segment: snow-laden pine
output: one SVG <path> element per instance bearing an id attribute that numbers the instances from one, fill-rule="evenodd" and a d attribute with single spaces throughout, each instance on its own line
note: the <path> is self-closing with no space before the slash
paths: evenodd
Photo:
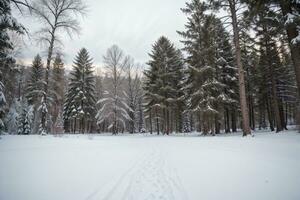
<path id="1" fill-rule="evenodd" d="M 186 26 L 186 31 L 178 32 L 183 38 L 182 42 L 185 46 L 184 49 L 188 55 L 186 59 L 188 66 L 186 84 L 185 89 L 187 91 L 190 104 L 189 105 L 195 116 L 198 116 L 198 131 L 202 130 L 206 134 L 210 133 L 214 134 L 220 132 L 220 127 L 224 109 L 228 118 L 228 110 L 236 108 L 235 104 L 236 102 L 233 90 L 237 80 L 235 67 L 233 65 L 233 57 L 228 34 L 219 19 L 218 20 L 214 14 L 206 14 L 207 9 L 207 5 L 198 1 L 192 1 L 191 3 L 187 3 L 185 8 L 181 10 L 189 16 Z M 227 131 L 229 131 L 229 126 L 227 122 Z"/>
<path id="2" fill-rule="evenodd" d="M 152 125 L 155 120 L 155 128 L 158 134 L 162 131 L 164 134 L 168 134 L 174 131 L 178 132 L 182 132 L 183 122 L 183 115 L 185 103 L 184 102 L 184 95 L 182 90 L 184 77 L 183 72 L 184 65 L 183 61 L 183 57 L 180 51 L 175 48 L 168 38 L 161 36 L 152 47 L 152 52 L 149 54 L 151 59 L 147 64 L 151 67 L 144 72 L 145 78 L 144 82 L 145 98 L 145 109 L 151 128 L 150 127 L 152 133 Z M 174 121 L 177 123 L 171 123 Z M 172 125 L 175 124 L 175 127 Z"/>
<path id="3" fill-rule="evenodd" d="M 72 131 L 74 132 L 78 131 L 83 133 L 88 132 L 90 128 L 95 115 L 95 78 L 93 72 L 92 58 L 90 58 L 88 51 L 84 48 L 79 51 L 79 52 L 75 59 L 72 70 L 70 74 L 68 89 L 65 99 L 64 110 L 65 129 L 68 131 Z"/>

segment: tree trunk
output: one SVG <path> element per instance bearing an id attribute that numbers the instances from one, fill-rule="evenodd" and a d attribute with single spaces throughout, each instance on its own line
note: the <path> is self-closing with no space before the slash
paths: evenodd
<path id="1" fill-rule="evenodd" d="M 247 108 L 247 103 L 245 87 L 245 83 L 244 70 L 242 65 L 240 44 L 239 33 L 238 25 L 236 11 L 236 2 L 233 0 L 228 0 L 228 2 L 230 6 L 230 10 L 231 14 L 233 31 L 234 37 L 235 51 L 237 67 L 238 67 L 239 81 L 239 88 L 240 102 L 242 115 L 243 135 L 244 136 L 251 134 L 251 130 L 249 124 L 249 114 Z"/>
<path id="2" fill-rule="evenodd" d="M 160 133 L 159 121 L 158 116 L 157 108 L 155 108 L 156 115 L 156 119 L 157 131 L 157 135 L 161 134 Z"/>
<path id="3" fill-rule="evenodd" d="M 298 89 L 298 104 L 296 109 L 297 109 L 298 116 L 296 116 L 296 120 L 299 127 L 299 132 L 300 130 L 300 99 L 299 101 L 300 95 L 300 42 L 299 42 L 295 44 L 292 43 L 292 40 L 298 36 L 297 24 L 295 23 L 291 23 L 286 26 L 286 30 L 292 58 L 294 66 L 295 74 L 296 74 L 296 78 Z M 291 1 L 282 1 L 284 0 L 280 1 L 280 5 L 282 12 L 283 16 L 285 16 L 289 13 L 292 13 L 292 10 Z"/>
<path id="4" fill-rule="evenodd" d="M 152 112 L 150 108 L 150 114 L 149 115 L 151 116 L 149 116 L 150 130 L 150 134 L 153 134 L 152 125 Z"/>
<path id="5" fill-rule="evenodd" d="M 75 117 L 74 122 L 74 135 L 76 132 L 76 125 L 77 127 L 76 121 L 77 121 Z"/>
<path id="6" fill-rule="evenodd" d="M 227 108 L 225 108 L 224 119 L 225 129 L 225 133 L 230 133 L 230 124 L 229 109 Z"/>
<path id="7" fill-rule="evenodd" d="M 236 123 L 237 125 L 237 120 L 236 111 L 234 110 L 235 108 L 232 109 L 231 118 L 231 122 L 232 132 L 237 132 L 237 128 Z"/>
<path id="8" fill-rule="evenodd" d="M 283 129 L 287 130 L 287 126 L 286 122 L 284 109 L 283 102 L 281 101 L 279 101 L 279 107 L 280 115 L 281 125 Z"/>
<path id="9" fill-rule="evenodd" d="M 45 82 L 44 91 L 44 95 L 43 95 L 46 106 L 47 104 L 48 91 L 49 83 L 49 76 L 51 63 L 54 46 L 55 38 L 55 33 L 56 29 L 54 28 L 51 33 L 51 38 L 49 47 L 48 51 L 46 67 Z M 46 123 L 47 113 L 43 112 L 42 111 L 41 121 L 42 129 L 47 132 Z"/>
<path id="10" fill-rule="evenodd" d="M 201 132 L 202 131 L 201 122 L 201 114 L 202 113 L 198 112 L 198 132 Z M 203 119 L 203 121 L 204 121 L 204 120 Z"/>
<path id="11" fill-rule="evenodd" d="M 194 117 L 192 113 L 191 113 L 189 117 L 190 119 L 190 124 L 189 125 L 191 126 L 189 127 L 191 132 L 194 131 Z"/>
<path id="12" fill-rule="evenodd" d="M 166 110 L 166 134 L 169 135 L 170 129 L 170 121 L 169 112 L 169 108 L 167 104 L 166 108 L 165 112 Z"/>
<path id="13" fill-rule="evenodd" d="M 279 103 L 277 91 L 277 86 L 274 69 L 274 65 L 272 60 L 272 56 L 269 51 L 270 51 L 268 45 L 269 47 L 268 40 L 269 39 L 266 39 L 265 44 L 266 50 L 266 54 L 268 59 L 269 71 L 271 79 L 272 89 L 272 103 L 275 114 L 276 130 L 276 132 L 278 132 L 282 131 L 282 124 L 280 116 L 279 105 Z"/>
<path id="14" fill-rule="evenodd" d="M 264 129 L 266 128 L 265 115 L 265 102 L 261 103 L 260 102 L 259 109 L 259 128 L 261 131 L 262 127 Z"/>
<path id="15" fill-rule="evenodd" d="M 219 117 L 217 116 L 215 116 L 215 134 L 220 134 L 220 128 Z"/>
<path id="16" fill-rule="evenodd" d="M 269 100 L 266 101 L 267 107 L 267 111 L 269 123 L 271 131 L 274 131 L 274 126 L 273 122 L 272 113 L 270 105 Z"/>
<path id="17" fill-rule="evenodd" d="M 293 60 L 297 83 L 298 89 L 298 95 L 300 98 L 300 45 L 299 43 L 295 44 L 292 43 L 292 40 L 298 36 L 297 26 L 296 23 L 290 23 L 290 24 L 286 26 L 286 30 L 290 47 L 292 60 Z M 280 1 L 280 5 L 282 12 L 283 16 L 285 16 L 289 13 L 292 13 L 291 1 L 282 1 L 284 0 Z"/>

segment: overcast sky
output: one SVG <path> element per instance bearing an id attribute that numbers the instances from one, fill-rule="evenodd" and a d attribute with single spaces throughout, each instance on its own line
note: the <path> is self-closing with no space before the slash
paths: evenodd
<path id="1" fill-rule="evenodd" d="M 181 39 L 175 30 L 183 30 L 186 20 L 186 16 L 181 12 L 180 8 L 184 8 L 186 0 L 84 0 L 88 7 L 88 13 L 84 18 L 80 19 L 82 29 L 80 36 L 75 36 L 72 40 L 67 37 L 63 37 L 64 46 L 63 51 L 65 55 L 65 61 L 67 65 L 71 65 L 74 57 L 80 48 L 86 47 L 94 59 L 95 66 L 100 66 L 102 62 L 102 57 L 108 48 L 114 44 L 118 45 L 125 53 L 131 55 L 137 62 L 144 63 L 149 59 L 148 54 L 151 50 L 151 45 L 162 35 L 167 36 L 177 47 L 181 47 L 179 40 Z M 23 50 L 23 59 L 28 63 L 37 53 L 41 53 L 44 49 L 37 46 L 35 41 L 26 39 L 27 46 Z M 41 25 L 30 18 L 19 17 L 19 21 L 33 33 Z M 41 55 L 45 56 L 45 53 Z"/>

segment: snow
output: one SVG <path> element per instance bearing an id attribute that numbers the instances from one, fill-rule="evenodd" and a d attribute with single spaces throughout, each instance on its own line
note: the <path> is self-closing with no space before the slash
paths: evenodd
<path id="1" fill-rule="evenodd" d="M 286 17 L 285 25 L 289 25 L 290 24 L 295 22 L 293 21 L 297 18 L 296 17 L 294 14 L 290 13 L 289 12 L 286 16 Z"/>
<path id="2" fill-rule="evenodd" d="M 213 137 L 204 137 L 196 134 L 172 136 L 138 135 L 112 136 L 108 134 L 100 135 L 20 136 L 1 136 L 0 143 L 0 157 L 1 161 L 0 180 L 0 199 L 11 200 L 63 200 L 68 199 L 77 200 L 110 199 L 137 199 L 193 200 L 204 199 L 256 199 L 260 200 L 271 199 L 283 199 L 296 200 L 300 199 L 300 153 L 300 134 L 291 131 L 277 134 L 264 132 L 254 134 L 256 136 L 243 138 L 240 134 L 234 135 L 224 135 Z"/>
<path id="3" fill-rule="evenodd" d="M 0 93 L 0 106 L 2 106 L 6 104 L 6 99 L 4 94 L 1 90 Z"/>
<path id="4" fill-rule="evenodd" d="M 300 31 L 298 31 L 298 36 L 293 39 L 292 40 L 292 44 L 295 45 L 300 42 Z"/>

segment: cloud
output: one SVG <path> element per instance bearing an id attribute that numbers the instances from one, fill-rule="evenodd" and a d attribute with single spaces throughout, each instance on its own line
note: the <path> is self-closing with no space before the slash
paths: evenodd
<path id="1" fill-rule="evenodd" d="M 82 28 L 80 36 L 74 36 L 72 40 L 66 35 L 62 34 L 63 44 L 64 42 L 63 52 L 65 56 L 65 63 L 71 67 L 73 59 L 81 47 L 87 48 L 94 60 L 94 64 L 101 66 L 102 61 L 102 57 L 105 53 L 107 48 L 114 44 L 118 45 L 125 53 L 131 55 L 138 63 L 145 63 L 149 59 L 148 54 L 151 50 L 152 44 L 162 35 L 167 36 L 177 47 L 181 47 L 180 41 L 180 37 L 175 30 L 183 30 L 186 17 L 180 10 L 185 4 L 185 0 L 129 0 L 125 1 L 119 0 L 86 0 L 88 7 L 88 15 L 79 20 Z M 25 47 L 23 55 L 24 60 L 30 60 L 38 53 L 45 56 L 42 52 L 46 49 L 38 47 L 34 41 L 34 37 L 26 38 L 27 47 Z M 19 17 L 19 21 L 33 34 L 41 25 L 31 18 Z"/>

